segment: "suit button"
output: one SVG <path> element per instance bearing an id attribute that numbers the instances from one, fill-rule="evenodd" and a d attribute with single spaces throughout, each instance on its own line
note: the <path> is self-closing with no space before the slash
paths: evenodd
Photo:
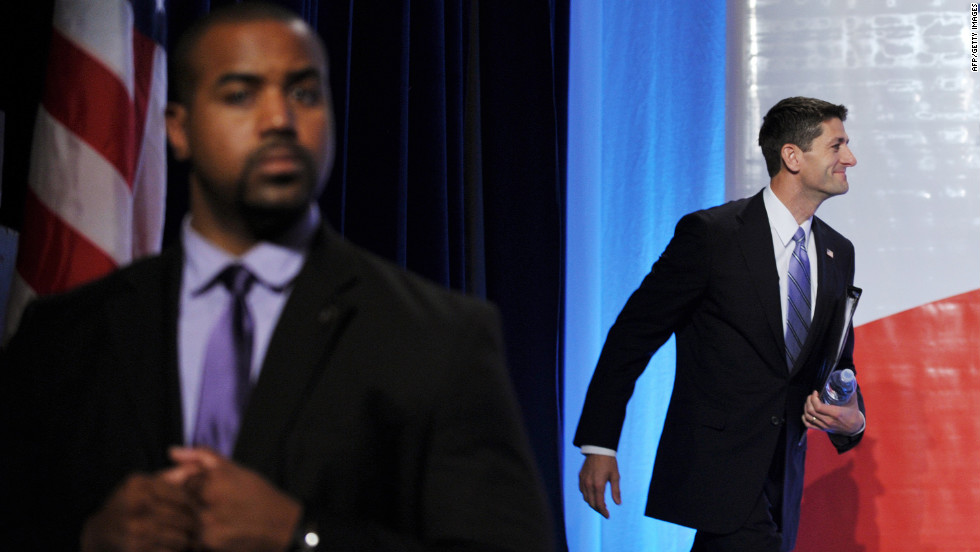
<path id="1" fill-rule="evenodd" d="M 783 423 L 782 419 L 776 416 L 772 416 L 770 422 L 771 420 L 772 425 L 777 426 L 781 425 Z"/>
<path id="2" fill-rule="evenodd" d="M 326 324 L 334 317 L 336 309 L 335 307 L 331 305 L 322 309 L 318 314 L 318 322 L 322 324 Z"/>

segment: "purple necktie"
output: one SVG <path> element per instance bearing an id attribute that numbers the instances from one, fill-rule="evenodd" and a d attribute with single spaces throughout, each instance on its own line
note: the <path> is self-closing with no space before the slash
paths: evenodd
<path id="1" fill-rule="evenodd" d="M 196 446 L 207 446 L 227 456 L 231 455 L 238 431 L 241 416 L 249 394 L 253 333 L 253 323 L 245 298 L 255 279 L 245 267 L 235 264 L 226 268 L 217 278 L 231 293 L 230 304 L 217 323 L 207 344 L 198 411 L 192 443 Z"/>
<path id="2" fill-rule="evenodd" d="M 792 238 L 796 243 L 788 268 L 788 289 L 787 326 L 785 338 L 787 361 L 790 370 L 795 364 L 806 339 L 811 317 L 811 309 L 810 296 L 811 292 L 810 267 L 807 253 L 806 238 L 803 228 L 799 228 Z"/>

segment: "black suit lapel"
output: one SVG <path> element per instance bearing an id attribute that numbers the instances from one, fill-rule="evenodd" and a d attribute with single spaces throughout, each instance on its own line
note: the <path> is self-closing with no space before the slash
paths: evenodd
<path id="1" fill-rule="evenodd" d="M 280 456 L 282 440 L 326 364 L 323 360 L 353 314 L 353 307 L 344 305 L 339 298 L 356 280 L 349 261 L 342 252 L 344 245 L 339 237 L 324 228 L 319 235 L 296 282 L 271 338 L 259 379 L 254 388 L 244 415 L 234 455 L 237 460 L 275 480 L 280 478 Z"/>
<path id="2" fill-rule="evenodd" d="M 779 280 L 772 247 L 772 234 L 761 191 L 748 202 L 738 218 L 742 225 L 738 232 L 738 242 L 747 267 L 751 275 L 759 305 L 764 312 L 772 339 L 766 349 L 770 353 L 767 357 L 771 365 L 778 370 L 786 370 L 784 337 L 782 327 L 782 316 L 779 293 Z"/>
<path id="3" fill-rule="evenodd" d="M 109 320 L 108 337 L 113 341 L 108 348 L 117 356 L 118 376 L 121 380 L 121 389 L 130 396 L 134 410 L 131 414 L 137 419 L 140 429 L 139 434 L 145 448 L 152 457 L 150 465 L 161 466 L 169 464 L 167 449 L 183 442 L 182 419 L 177 356 L 177 323 L 182 255 L 179 249 L 173 248 L 138 268 L 127 273 L 125 280 L 132 288 L 132 293 L 116 294 L 106 306 Z"/>

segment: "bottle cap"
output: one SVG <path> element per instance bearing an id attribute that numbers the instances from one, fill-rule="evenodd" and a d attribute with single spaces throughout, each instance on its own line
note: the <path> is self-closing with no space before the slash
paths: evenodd
<path id="1" fill-rule="evenodd" d="M 854 372 L 848 368 L 841 371 L 840 378 L 842 382 L 848 383 L 854 380 L 855 378 Z"/>

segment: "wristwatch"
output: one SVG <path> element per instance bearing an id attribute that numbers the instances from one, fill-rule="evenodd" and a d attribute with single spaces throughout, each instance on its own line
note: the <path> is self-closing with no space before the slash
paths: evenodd
<path id="1" fill-rule="evenodd" d="M 315 523 L 309 520 L 303 519 L 298 523 L 293 535 L 289 552 L 314 552 L 319 549 L 320 537 Z"/>

